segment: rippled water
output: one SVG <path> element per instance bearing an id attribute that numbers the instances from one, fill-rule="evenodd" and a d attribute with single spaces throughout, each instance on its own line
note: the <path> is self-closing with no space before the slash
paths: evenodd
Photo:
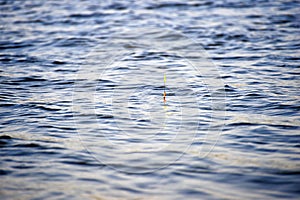
<path id="1" fill-rule="evenodd" d="M 0 168 L 0 199 L 226 199 L 298 199 L 300 181 L 300 131 L 299 67 L 300 51 L 300 2 L 289 0 L 270 1 L 266 0 L 197 1 L 121 1 L 11 1 L 1 0 L 0 68 L 0 145 L 1 151 Z M 166 102 L 162 101 L 164 89 L 167 93 Z M 164 74 L 167 80 L 164 86 Z"/>

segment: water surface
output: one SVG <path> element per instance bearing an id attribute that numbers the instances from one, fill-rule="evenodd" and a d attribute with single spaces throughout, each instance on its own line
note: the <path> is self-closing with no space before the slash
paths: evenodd
<path id="1" fill-rule="evenodd" d="M 215 199 L 299 199 L 300 166 L 299 133 L 300 118 L 299 111 L 299 36 L 300 2 L 291 0 L 267 1 L 262 0 L 252 1 L 191 1 L 187 3 L 179 1 L 67 1 L 15 1 L 0 1 L 1 17 L 0 49 L 0 145 L 1 151 L 0 168 L 0 199 Z M 162 94 L 165 89 L 168 102 L 163 102 Z M 164 73 L 167 77 L 166 87 L 163 80 Z"/>

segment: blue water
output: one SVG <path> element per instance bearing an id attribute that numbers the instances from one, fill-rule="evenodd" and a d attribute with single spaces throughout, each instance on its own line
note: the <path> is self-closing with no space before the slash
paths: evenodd
<path id="1" fill-rule="evenodd" d="M 18 1 L 0 0 L 0 149 L 0 199 L 233 199 L 298 199 L 300 194 L 300 80 L 299 76 L 300 44 L 300 2 L 289 0 L 270 1 L 266 0 L 190 1 L 95 1 L 68 0 L 52 1 Z M 163 91 L 167 91 L 166 102 L 163 101 Z"/>

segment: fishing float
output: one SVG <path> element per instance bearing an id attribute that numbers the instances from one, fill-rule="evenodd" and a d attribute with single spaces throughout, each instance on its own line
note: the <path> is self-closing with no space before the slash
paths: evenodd
<path id="1" fill-rule="evenodd" d="M 165 104 L 166 102 L 166 76 L 164 73 L 164 89 L 163 98 Z"/>

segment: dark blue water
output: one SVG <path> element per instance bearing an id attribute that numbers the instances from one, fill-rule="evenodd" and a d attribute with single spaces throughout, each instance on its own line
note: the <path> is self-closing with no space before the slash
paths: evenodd
<path id="1" fill-rule="evenodd" d="M 298 199 L 300 194 L 300 80 L 299 76 L 300 44 L 300 2 L 289 0 L 270 1 L 266 0 L 190 1 L 87 1 L 74 0 L 46 1 L 18 1 L 0 0 L 0 148 L 0 199 L 233 199 Z M 162 98 L 164 90 L 167 94 L 165 103 Z"/>

